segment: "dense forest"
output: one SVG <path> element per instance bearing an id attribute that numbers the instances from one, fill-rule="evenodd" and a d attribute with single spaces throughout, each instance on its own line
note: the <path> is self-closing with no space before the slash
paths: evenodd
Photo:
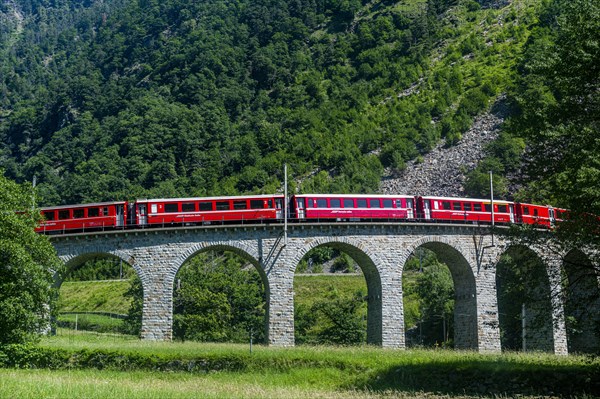
<path id="1" fill-rule="evenodd" d="M 22 182 L 37 179 L 39 202 L 46 205 L 144 197 L 193 196 L 281 191 L 283 163 L 289 164 L 294 190 L 308 192 L 376 192 L 384 168 L 402 171 L 407 160 L 418 158 L 441 140 L 452 146 L 470 126 L 473 117 L 484 110 L 515 81 L 517 58 L 543 5 L 518 0 L 506 7 L 469 0 L 356 0 L 160 1 L 146 0 L 68 1 L 10 0 L 0 4 L 0 165 L 7 177 Z M 514 139 L 506 136 L 502 147 L 515 148 Z M 505 150 L 514 160 L 520 155 Z"/>

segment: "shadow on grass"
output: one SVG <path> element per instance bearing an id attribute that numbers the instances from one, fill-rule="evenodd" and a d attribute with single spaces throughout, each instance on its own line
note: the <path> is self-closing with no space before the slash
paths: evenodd
<path id="1" fill-rule="evenodd" d="M 580 396 L 584 395 L 595 396 L 600 395 L 600 360 L 591 358 L 590 365 L 528 364 L 499 360 L 448 361 L 441 363 L 413 364 L 399 364 L 365 377 L 355 388 L 373 391 L 418 391 L 468 395 L 525 395 Z"/>

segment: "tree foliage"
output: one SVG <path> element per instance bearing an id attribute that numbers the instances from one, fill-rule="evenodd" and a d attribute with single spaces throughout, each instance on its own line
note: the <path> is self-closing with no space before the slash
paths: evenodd
<path id="1" fill-rule="evenodd" d="M 565 1 L 554 0 L 527 47 L 525 59 L 521 66 L 522 73 L 521 84 L 514 96 L 519 115 L 511 120 L 510 129 L 526 138 L 531 149 L 528 154 L 528 174 L 532 183 L 529 195 L 536 198 L 535 191 L 544 186 L 542 194 L 559 205 L 578 211 L 600 214 L 600 168 L 598 157 L 600 149 L 597 137 L 600 125 L 600 4 L 590 0 Z"/>
<path id="2" fill-rule="evenodd" d="M 0 176 L 0 320 L 0 344 L 19 343 L 31 340 L 50 326 L 51 309 L 56 295 L 51 287 L 53 274 L 59 270 L 59 261 L 54 250 L 46 237 L 35 233 L 34 228 L 40 216 L 32 210 L 32 191 Z"/>
<path id="3" fill-rule="evenodd" d="M 190 260 L 178 273 L 176 286 L 174 292 L 174 337 L 182 340 L 247 342 L 251 333 L 255 342 L 262 342 L 265 338 L 265 294 L 260 276 L 254 267 L 249 266 L 238 257 L 228 252 L 217 254 L 200 254 Z"/>
<path id="4" fill-rule="evenodd" d="M 431 149 L 443 137 L 453 144 L 467 128 L 473 116 L 486 107 L 500 81 L 477 72 L 463 71 L 464 57 L 485 52 L 484 42 L 463 23 L 464 37 L 455 34 L 456 22 L 445 12 L 453 6 L 460 15 L 475 17 L 479 11 L 450 0 L 431 0 L 398 6 L 389 2 L 347 1 L 290 1 L 188 2 L 180 0 L 127 2 L 118 0 L 100 2 L 16 0 L 2 5 L 0 16 L 6 23 L 0 32 L 0 114 L 0 162 L 9 177 L 22 182 L 37 175 L 41 200 L 45 205 L 134 198 L 273 192 L 281 188 L 283 162 L 287 162 L 298 181 L 298 192 L 372 192 L 377 190 L 384 167 L 401 170 L 407 161 Z M 452 42 L 447 50 L 438 44 Z M 440 62 L 430 62 L 442 52 Z"/>
<path id="5" fill-rule="evenodd" d="M 441 344 L 453 338 L 454 299 L 454 284 L 450 273 L 447 266 L 439 263 L 435 262 L 424 269 L 423 273 L 419 275 L 417 279 L 416 290 L 420 298 L 421 320 L 423 331 L 423 343 L 427 345 L 436 344 Z"/>

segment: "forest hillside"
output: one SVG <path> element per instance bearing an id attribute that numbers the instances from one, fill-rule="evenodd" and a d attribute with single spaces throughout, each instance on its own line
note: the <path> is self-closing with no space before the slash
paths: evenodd
<path id="1" fill-rule="evenodd" d="M 512 195 L 504 177 L 515 170 L 524 145 L 523 140 L 499 131 L 499 124 L 473 125 L 494 115 L 493 105 L 516 85 L 523 50 L 549 3 L 533 1 L 417 0 L 229 0 L 225 1 L 141 0 L 4 0 L 0 5 L 0 165 L 6 176 L 19 182 L 36 180 L 41 205 L 153 197 L 223 195 L 282 191 L 283 163 L 288 163 L 294 192 L 406 192 L 413 189 L 397 179 L 429 159 L 427 153 L 459 148 L 464 135 L 468 138 L 469 160 L 459 153 L 454 163 L 442 162 L 427 169 L 448 169 L 459 178 L 451 188 L 436 193 L 483 195 L 486 187 L 474 168 L 489 151 L 486 144 L 496 140 L 495 154 L 502 154 L 501 162 L 491 161 L 500 195 Z M 429 180 L 425 189 L 449 179 L 447 173 Z"/>

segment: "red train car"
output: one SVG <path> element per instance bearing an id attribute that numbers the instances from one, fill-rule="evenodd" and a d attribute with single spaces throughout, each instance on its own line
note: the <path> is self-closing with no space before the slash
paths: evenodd
<path id="1" fill-rule="evenodd" d="M 343 221 L 353 221 L 363 219 L 399 219 L 406 220 L 415 218 L 414 197 L 397 195 L 355 195 L 317 194 L 294 195 L 290 202 L 292 219 L 305 220 L 333 219 Z"/>
<path id="2" fill-rule="evenodd" d="M 125 227 L 127 219 L 127 202 L 123 201 L 116 202 L 108 202 L 48 207 L 42 208 L 41 211 L 43 218 L 40 224 L 36 229 L 37 232 L 46 233 L 53 233 L 75 231 L 97 230 L 121 228 Z"/>
<path id="3" fill-rule="evenodd" d="M 138 200 L 134 203 L 131 211 L 135 216 L 130 223 L 134 223 L 140 227 L 150 225 L 191 224 L 208 224 L 218 222 L 222 223 L 236 221 L 240 222 L 249 221 L 263 221 L 283 219 L 283 205 L 284 197 L 280 195 L 257 195 L 253 196 L 219 197 L 163 199 L 154 199 Z"/>
<path id="4" fill-rule="evenodd" d="M 545 227 L 553 227 L 557 221 L 563 220 L 567 210 L 552 207 L 552 206 L 537 205 L 521 203 L 515 203 L 516 215 L 516 222 L 525 224 L 538 225 Z"/>
<path id="5" fill-rule="evenodd" d="M 462 198 L 440 197 L 416 197 L 417 209 L 417 214 L 419 219 L 436 221 L 490 223 L 492 222 L 491 200 Z M 515 207 L 513 202 L 498 200 L 494 200 L 494 223 L 515 223 Z"/>

